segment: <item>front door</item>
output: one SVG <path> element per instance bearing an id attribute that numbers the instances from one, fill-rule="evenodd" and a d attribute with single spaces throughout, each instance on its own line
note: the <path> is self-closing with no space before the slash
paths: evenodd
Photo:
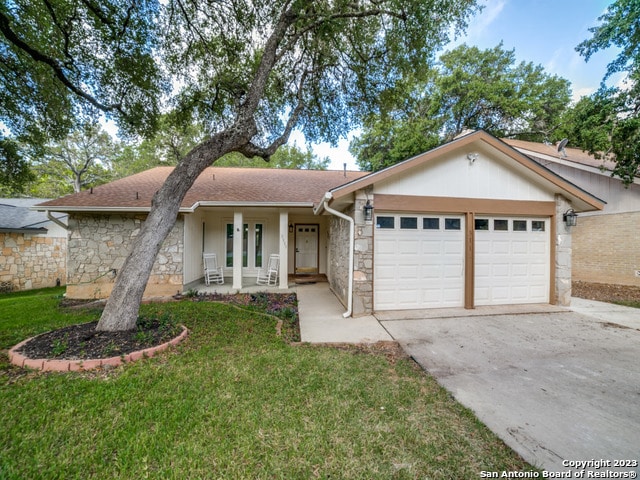
<path id="1" fill-rule="evenodd" d="M 315 224 L 296 225 L 295 244 L 296 248 L 295 252 L 295 273 L 318 273 L 318 252 L 319 230 L 319 225 Z"/>

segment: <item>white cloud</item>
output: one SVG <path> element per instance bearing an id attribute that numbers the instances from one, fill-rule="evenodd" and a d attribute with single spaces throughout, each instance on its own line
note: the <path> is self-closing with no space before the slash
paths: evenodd
<path id="1" fill-rule="evenodd" d="M 507 0 L 502 0 L 498 1 L 487 1 L 483 2 L 483 10 L 472 19 L 469 24 L 469 28 L 467 30 L 467 38 L 472 39 L 483 36 L 482 35 L 491 24 L 499 17 L 507 2 Z"/>

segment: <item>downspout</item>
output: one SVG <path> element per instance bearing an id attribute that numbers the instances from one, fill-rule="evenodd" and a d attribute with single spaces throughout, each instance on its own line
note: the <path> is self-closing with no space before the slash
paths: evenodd
<path id="1" fill-rule="evenodd" d="M 349 222 L 349 233 L 350 237 L 349 244 L 349 253 L 348 288 L 347 311 L 343 313 L 343 317 L 346 318 L 350 317 L 352 313 L 353 293 L 353 278 L 354 256 L 354 219 L 344 214 L 333 209 L 328 206 L 328 201 L 331 200 L 332 196 L 331 192 L 327 192 L 324 197 L 323 206 L 326 211 Z"/>
<path id="2" fill-rule="evenodd" d="M 69 230 L 69 226 L 63 223 L 63 222 L 56 218 L 52 216 L 50 211 L 48 209 L 47 212 L 47 218 L 51 221 L 59 226 L 65 230 Z"/>

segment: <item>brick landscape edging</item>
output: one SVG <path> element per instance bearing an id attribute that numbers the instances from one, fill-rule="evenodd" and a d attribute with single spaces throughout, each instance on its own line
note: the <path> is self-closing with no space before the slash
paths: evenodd
<path id="1" fill-rule="evenodd" d="M 75 360 L 31 359 L 17 352 L 21 347 L 35 337 L 32 337 L 21 342 L 9 350 L 9 359 L 12 364 L 22 368 L 30 368 L 45 371 L 76 371 L 89 370 L 105 366 L 118 366 L 124 363 L 131 362 L 147 357 L 152 357 L 157 353 L 166 350 L 170 346 L 179 344 L 188 334 L 188 330 L 184 325 L 181 334 L 168 342 L 163 344 L 127 354 L 103 359 Z"/>

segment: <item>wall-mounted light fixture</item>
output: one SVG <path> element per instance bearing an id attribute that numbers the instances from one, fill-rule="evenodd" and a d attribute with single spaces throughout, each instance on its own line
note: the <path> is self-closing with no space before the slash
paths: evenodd
<path id="1" fill-rule="evenodd" d="M 568 209 L 563 215 L 563 220 L 568 227 L 572 227 L 577 225 L 577 218 L 578 216 L 573 209 Z"/>
<path id="2" fill-rule="evenodd" d="M 370 200 L 367 200 L 365 205 L 363 206 L 364 218 L 365 222 L 371 222 L 373 218 L 373 208 L 375 208 L 371 205 Z"/>
<path id="3" fill-rule="evenodd" d="M 470 164 L 472 164 L 478 159 L 479 155 L 478 153 L 468 153 L 467 156 L 466 156 L 469 161 Z"/>
<path id="4" fill-rule="evenodd" d="M 293 233 L 294 229 L 292 222 L 288 225 L 288 229 L 289 233 Z"/>

